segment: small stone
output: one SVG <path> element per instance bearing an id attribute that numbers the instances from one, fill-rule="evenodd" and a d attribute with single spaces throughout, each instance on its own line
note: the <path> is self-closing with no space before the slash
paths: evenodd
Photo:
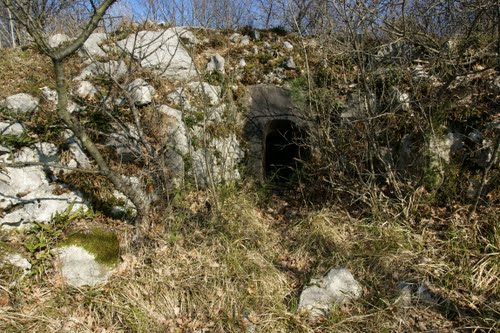
<path id="1" fill-rule="evenodd" d="M 107 33 L 92 33 L 87 39 L 78 54 L 83 57 L 93 58 L 97 56 L 105 56 L 106 54 L 100 45 L 107 37 Z"/>
<path id="2" fill-rule="evenodd" d="M 139 78 L 133 81 L 127 86 L 127 90 L 130 94 L 133 101 L 135 105 L 139 106 L 143 106 L 148 104 L 152 102 L 154 93 L 155 93 L 155 89 L 145 81 Z"/>
<path id="3" fill-rule="evenodd" d="M 38 108 L 39 103 L 39 99 L 30 95 L 26 93 L 18 93 L 20 94 L 13 95 L 6 98 L 0 105 L 4 107 L 8 110 L 15 113 L 30 113 L 34 111 Z"/>
<path id="4" fill-rule="evenodd" d="M 334 304 L 342 305 L 350 300 L 359 298 L 362 293 L 362 289 L 360 285 L 346 268 L 337 268 L 329 271 L 325 277 L 318 279 L 312 279 L 309 285 L 304 288 L 300 296 L 298 310 L 305 310 L 310 312 L 311 316 L 316 317 L 325 314 L 331 307 Z"/>
<path id="5" fill-rule="evenodd" d="M 28 260 L 20 255 L 21 254 L 10 254 L 4 258 L 4 262 L 6 262 L 16 267 L 20 268 L 26 273 L 30 271 L 32 267 L 32 266 Z"/>
<path id="6" fill-rule="evenodd" d="M 61 273 L 66 282 L 73 287 L 79 287 L 87 285 L 92 286 L 106 282 L 111 274 L 110 268 L 97 262 L 95 256 L 82 247 L 73 245 L 59 248 L 56 250 L 61 264 Z"/>
<path id="7" fill-rule="evenodd" d="M 52 36 L 51 36 L 48 41 L 50 47 L 55 48 L 66 42 L 71 40 L 71 38 L 64 34 L 56 34 Z"/>
<path id="8" fill-rule="evenodd" d="M 235 43 L 236 43 L 240 42 L 241 38 L 241 35 L 239 33 L 236 33 L 232 34 L 229 38 L 230 42 Z"/>
<path id="9" fill-rule="evenodd" d="M 55 104 L 57 103 L 58 99 L 58 95 L 56 91 L 51 89 L 47 86 L 43 86 L 45 87 L 40 88 L 40 90 L 46 100 Z"/>
<path id="10" fill-rule="evenodd" d="M 83 99 L 87 99 L 88 98 L 90 99 L 94 98 L 97 93 L 97 89 L 95 87 L 91 82 L 87 81 L 81 81 L 78 87 L 76 92 L 79 97 Z"/>
<path id="11" fill-rule="evenodd" d="M 283 43 L 283 47 L 288 50 L 290 51 L 293 50 L 293 46 L 290 42 L 286 41 L 284 42 Z"/>
<path id="12" fill-rule="evenodd" d="M 179 32 L 179 36 L 181 41 L 185 44 L 190 46 L 199 44 L 199 41 L 195 35 L 190 31 L 185 29 L 180 31 Z"/>
<path id="13" fill-rule="evenodd" d="M 240 44 L 245 46 L 250 44 L 250 38 L 249 36 L 245 36 L 241 38 L 240 43 Z"/>
<path id="14" fill-rule="evenodd" d="M 257 30 L 252 30 L 249 35 L 250 35 L 250 38 L 254 41 L 259 41 L 261 37 L 260 34 L 261 33 Z"/>
<path id="15" fill-rule="evenodd" d="M 225 67 L 225 60 L 222 56 L 218 54 L 215 54 L 210 56 L 209 61 L 207 65 L 206 70 L 208 73 L 217 72 L 221 74 L 225 73 L 224 65 Z"/>
<path id="16" fill-rule="evenodd" d="M 0 122 L 0 135 L 5 135 L 20 136 L 24 134 L 24 128 L 22 124 L 18 122 L 11 123 L 5 122 Z"/>
<path id="17" fill-rule="evenodd" d="M 294 61 L 292 57 L 291 57 L 287 59 L 284 64 L 284 68 L 290 70 L 292 70 L 296 68 L 295 62 Z"/>
<path id="18" fill-rule="evenodd" d="M 247 63 L 246 63 L 245 59 L 240 59 L 238 66 L 241 68 L 244 68 L 245 67 Z"/>

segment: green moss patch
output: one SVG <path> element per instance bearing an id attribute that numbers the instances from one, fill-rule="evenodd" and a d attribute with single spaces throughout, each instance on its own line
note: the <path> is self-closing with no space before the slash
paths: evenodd
<path id="1" fill-rule="evenodd" d="M 119 242 L 115 233 L 96 228 L 91 230 L 74 233 L 69 236 L 62 244 L 68 246 L 73 245 L 80 246 L 95 256 L 97 262 L 111 266 L 118 264 L 120 260 L 119 253 Z"/>

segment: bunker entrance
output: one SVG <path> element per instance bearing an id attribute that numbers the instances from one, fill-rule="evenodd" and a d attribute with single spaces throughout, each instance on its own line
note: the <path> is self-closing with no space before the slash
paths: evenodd
<path id="1" fill-rule="evenodd" d="M 298 127 L 292 121 L 286 120 L 273 120 L 269 125 L 265 141 L 265 148 L 264 171 L 265 178 L 271 181 L 279 183 L 284 183 L 289 181 L 294 173 L 300 165 L 301 157 L 303 150 L 300 145 L 302 134 Z"/>

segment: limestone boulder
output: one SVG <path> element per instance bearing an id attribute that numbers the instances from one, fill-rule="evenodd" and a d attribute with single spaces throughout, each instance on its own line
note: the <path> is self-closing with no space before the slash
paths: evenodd
<path id="1" fill-rule="evenodd" d="M 106 282 L 111 274 L 111 271 L 108 267 L 97 262 L 94 255 L 89 252 L 84 248 L 79 246 L 65 246 L 56 250 L 61 266 L 61 273 L 66 283 L 73 287 L 92 286 Z"/>
<path id="2" fill-rule="evenodd" d="M 86 80 L 93 76 L 98 75 L 105 75 L 114 79 L 119 79 L 125 76 L 128 72 L 128 68 L 124 61 L 118 61 L 112 60 L 107 62 L 99 62 L 97 61 L 92 63 L 82 70 L 82 72 L 78 76 L 73 79 L 73 81 L 81 81 Z"/>
<path id="3" fill-rule="evenodd" d="M 218 105 L 220 102 L 221 88 L 217 86 L 211 85 L 205 82 L 194 81 L 187 84 L 188 88 L 192 92 L 194 96 L 203 101 L 210 106 Z"/>
<path id="4" fill-rule="evenodd" d="M 48 42 L 50 47 L 55 48 L 66 42 L 71 40 L 72 39 L 68 36 L 64 34 L 57 34 L 50 36 Z"/>
<path id="5" fill-rule="evenodd" d="M 205 70 L 209 73 L 218 72 L 216 73 L 224 74 L 225 72 L 225 59 L 219 54 L 214 54 L 209 57 L 209 61 Z"/>
<path id="6" fill-rule="evenodd" d="M 76 91 L 76 93 L 80 98 L 85 99 L 91 99 L 95 97 L 98 92 L 97 89 L 91 82 L 85 80 L 80 82 Z"/>
<path id="7" fill-rule="evenodd" d="M 17 122 L 0 122 L 0 135 L 9 135 L 18 137 L 23 135 L 25 131 L 24 127 L 21 123 Z"/>
<path id="8" fill-rule="evenodd" d="M 0 103 L 0 107 L 4 107 L 9 111 L 18 114 L 25 114 L 30 113 L 34 111 L 38 108 L 39 104 L 39 99 L 29 94 L 25 93 L 18 93 L 20 94 L 13 95 L 8 97 Z"/>
<path id="9" fill-rule="evenodd" d="M 213 183 L 217 184 L 236 181 L 240 179 L 240 175 L 237 167 L 243 156 L 243 152 L 241 149 L 238 141 L 233 134 L 225 138 L 218 138 L 211 140 L 207 146 L 195 150 L 192 155 L 193 164 L 191 172 L 200 186 L 208 186 Z"/>
<path id="10" fill-rule="evenodd" d="M 143 106 L 148 104 L 152 102 L 155 91 L 155 89 L 144 80 L 139 78 L 133 81 L 127 85 L 127 90 L 129 93 L 131 98 L 135 105 L 139 106 Z"/>
<path id="11" fill-rule="evenodd" d="M 79 53 L 80 56 L 90 58 L 94 58 L 98 56 L 105 56 L 106 54 L 101 46 L 102 42 L 107 39 L 107 33 L 92 33 L 86 41 L 80 50 Z"/>
<path id="12" fill-rule="evenodd" d="M 182 45 L 178 34 L 175 28 L 171 28 L 163 31 L 142 31 L 132 34 L 125 39 L 118 42 L 117 45 L 123 50 L 129 53 L 140 62 L 142 67 L 152 69 L 164 77 L 174 80 L 186 81 L 197 75 L 196 70 L 191 57 Z"/>
<path id="13" fill-rule="evenodd" d="M 141 149 L 140 145 L 139 134 L 133 125 L 128 124 L 122 127 L 116 125 L 114 130 L 106 140 L 106 146 L 110 147 L 122 162 L 130 162 L 135 160 L 139 158 L 141 154 Z"/>
<path id="14" fill-rule="evenodd" d="M 85 152 L 82 144 L 80 140 L 74 135 L 72 131 L 68 129 L 62 134 L 65 140 L 65 144 L 70 152 L 73 158 L 67 163 L 68 166 L 74 168 L 89 168 L 93 165 L 90 160 L 87 156 Z"/>
<path id="15" fill-rule="evenodd" d="M 326 314 L 334 304 L 342 305 L 351 300 L 359 298 L 362 293 L 362 287 L 354 278 L 352 274 L 345 268 L 334 268 L 327 273 L 327 275 L 319 279 L 312 279 L 309 284 L 303 290 L 300 296 L 298 310 L 304 310 L 310 313 L 311 316 L 315 317 Z"/>
<path id="16" fill-rule="evenodd" d="M 17 227 L 36 222 L 49 223 L 53 214 L 64 212 L 71 206 L 71 210 L 86 209 L 87 206 L 81 194 L 63 186 L 52 183 L 52 179 L 47 172 L 49 168 L 42 166 L 27 166 L 11 167 L 7 165 L 18 162 L 51 163 L 58 161 L 57 146 L 47 143 L 38 143 L 30 147 L 25 147 L 12 155 L 4 155 L 0 157 L 6 165 L 0 176 L 0 208 L 2 212 L 0 216 L 0 227 Z"/>
<path id="17" fill-rule="evenodd" d="M 185 125 L 182 119 L 182 112 L 165 105 L 158 106 L 158 111 L 166 117 L 165 124 L 165 136 L 168 141 L 168 148 L 173 149 L 183 156 L 187 155 L 189 151 L 189 145 L 187 135 L 187 130 Z"/>

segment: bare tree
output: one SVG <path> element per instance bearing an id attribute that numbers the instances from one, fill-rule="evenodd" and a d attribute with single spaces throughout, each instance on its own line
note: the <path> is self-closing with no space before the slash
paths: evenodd
<path id="1" fill-rule="evenodd" d="M 139 218 L 146 219 L 149 208 L 149 202 L 138 189 L 133 186 L 130 182 L 112 169 L 106 161 L 88 134 L 86 129 L 68 110 L 69 99 L 64 67 L 66 60 L 80 48 L 96 28 L 107 11 L 116 0 L 91 1 L 87 6 L 78 1 L 36 1 L 26 0 L 22 1 L 2 0 L 3 4 L 12 12 L 18 23 L 24 26 L 42 52 L 51 59 L 56 79 L 56 90 L 58 95 L 57 114 L 64 123 L 76 135 L 99 168 L 101 173 L 109 179 L 117 189 L 125 194 L 135 205 L 139 213 Z M 83 6 L 88 10 L 88 20 L 82 27 L 81 31 L 75 39 L 54 48 L 49 45 L 46 28 L 50 17 L 57 14 L 75 7 Z"/>

